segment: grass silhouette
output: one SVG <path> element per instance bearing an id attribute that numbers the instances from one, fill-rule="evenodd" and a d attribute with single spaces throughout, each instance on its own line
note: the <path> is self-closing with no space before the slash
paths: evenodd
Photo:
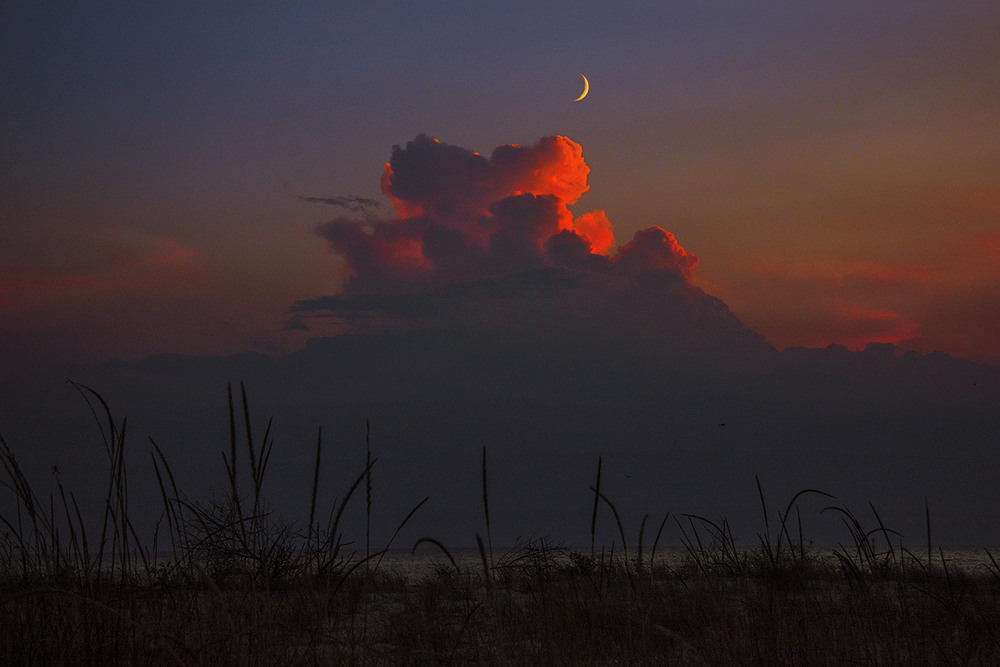
<path id="1" fill-rule="evenodd" d="M 927 556 L 908 551 L 872 508 L 872 527 L 848 508 L 833 503 L 823 510 L 842 519 L 848 539 L 823 559 L 803 537 L 798 501 L 806 495 L 834 498 L 816 489 L 802 490 L 774 517 L 758 482 L 764 529 L 753 547 L 736 545 L 728 522 L 690 514 L 673 514 L 686 557 L 669 565 L 655 553 L 671 514 L 664 516 L 650 548 L 644 550 L 645 516 L 631 550 L 617 507 L 601 488 L 601 460 L 597 467 L 589 553 L 533 540 L 494 556 L 487 480 L 487 451 L 483 449 L 481 478 L 486 537 L 471 536 L 480 560 L 472 566 L 458 561 L 448 547 L 428 534 L 411 547 L 435 547 L 450 563 L 414 580 L 382 564 L 403 527 L 416 518 L 427 497 L 412 508 L 383 547 L 370 545 L 372 477 L 378 463 L 366 435 L 366 465 L 323 521 L 316 501 L 324 437 L 318 431 L 307 525 L 281 520 L 263 495 L 272 446 L 269 421 L 260 440 L 252 436 L 249 402 L 242 385 L 238 402 L 229 391 L 229 447 L 222 456 L 229 488 L 205 500 L 182 495 L 168 461 L 154 440 L 150 452 L 162 507 L 161 521 L 151 540 L 144 543 L 130 519 L 124 419 L 119 425 L 97 391 L 75 384 L 93 413 L 104 438 L 108 470 L 102 514 L 96 524 L 86 522 L 74 495 L 58 482 L 49 497 L 39 497 L 6 441 L 0 438 L 0 462 L 13 509 L 0 518 L 0 660 L 5 664 L 213 664 L 558 664 L 995 664 L 1000 662 L 1000 566 L 988 551 L 991 567 L 976 573 L 957 570 L 932 552 L 929 506 Z M 365 546 L 354 549 L 343 531 L 343 516 L 364 484 Z M 601 547 L 594 538 L 601 504 L 610 509 L 621 543 Z"/>

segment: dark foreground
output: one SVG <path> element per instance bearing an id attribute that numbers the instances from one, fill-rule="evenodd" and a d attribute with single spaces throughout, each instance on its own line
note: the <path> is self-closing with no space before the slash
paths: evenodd
<path id="1" fill-rule="evenodd" d="M 462 571 L 449 565 L 415 582 L 374 568 L 374 559 L 352 571 L 344 561 L 325 574 L 285 576 L 256 571 L 160 568 L 122 580 L 55 571 L 25 579 L 7 575 L 0 594 L 0 657 L 4 664 L 136 665 L 141 664 L 277 665 L 282 664 L 689 664 L 997 664 L 1000 660 L 1000 572 L 974 575 L 890 557 L 866 564 L 863 555 L 852 564 L 822 565 L 786 550 L 776 562 L 762 552 L 733 559 L 718 549 L 705 549 L 684 566 L 672 569 L 642 567 L 637 560 L 564 553 L 535 543 L 509 553 L 482 571 Z"/>
<path id="2" fill-rule="evenodd" d="M 124 459 L 124 434 L 99 396 L 91 394 L 96 416 L 103 417 L 109 468 L 102 514 L 85 520 L 73 494 L 58 482 L 51 493 L 36 493 L 7 444 L 0 438 L 4 497 L 12 501 L 0 515 L 0 663 L 22 665 L 243 665 L 536 664 L 559 665 L 1000 664 L 1000 566 L 990 553 L 978 571 L 958 571 L 931 547 L 929 517 L 927 548 L 918 555 L 901 547 L 898 536 L 880 522 L 865 527 L 848 508 L 832 505 L 824 509 L 840 517 L 850 538 L 829 557 L 810 551 L 792 512 L 800 496 L 829 497 L 819 490 L 801 491 L 782 512 L 773 513 L 759 494 L 765 527 L 755 548 L 737 548 L 728 523 L 687 515 L 664 518 L 655 532 L 644 521 L 635 540 L 628 540 L 614 504 L 601 490 L 600 463 L 593 490 L 592 541 L 599 507 L 615 516 L 616 547 L 567 551 L 536 540 L 495 556 L 491 544 L 486 452 L 482 468 L 484 535 L 474 535 L 479 559 L 457 566 L 445 546 L 429 536 L 412 546 L 441 554 L 441 567 L 416 579 L 383 564 L 381 550 L 346 543 L 341 520 L 352 497 L 370 523 L 372 460 L 322 521 L 315 505 L 322 441 L 318 439 L 309 519 L 301 525 L 280 521 L 260 494 L 271 450 L 266 431 L 260 443 L 251 437 L 245 397 L 246 448 L 237 445 L 235 408 L 230 401 L 231 439 L 224 460 L 230 489 L 206 502 L 180 494 L 169 464 L 154 441 L 152 455 L 163 511 L 151 543 L 141 540 L 130 518 Z M 655 553 L 665 526 L 678 530 L 686 557 L 669 565 Z M 396 536 L 423 505 L 422 501 L 400 522 Z"/>

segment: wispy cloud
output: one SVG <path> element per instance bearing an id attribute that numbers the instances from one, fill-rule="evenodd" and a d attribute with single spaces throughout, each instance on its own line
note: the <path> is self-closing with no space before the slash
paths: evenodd
<path id="1" fill-rule="evenodd" d="M 380 202 L 374 199 L 357 196 L 342 196 L 326 197 L 300 196 L 299 199 L 312 204 L 332 206 L 345 209 L 355 214 L 364 214 L 372 210 L 380 207 Z"/>
<path id="2" fill-rule="evenodd" d="M 192 263 L 199 254 L 196 250 L 167 237 L 131 234 L 110 234 L 79 239 L 72 256 L 33 262 L 34 266 L 18 265 L 0 266 L 0 304 L 8 305 L 67 299 L 113 291 L 128 293 L 140 290 L 144 293 L 173 289 L 176 285 L 176 279 L 192 275 L 197 270 Z"/>

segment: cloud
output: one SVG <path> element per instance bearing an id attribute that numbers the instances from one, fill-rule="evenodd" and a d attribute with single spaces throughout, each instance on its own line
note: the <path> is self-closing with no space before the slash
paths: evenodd
<path id="1" fill-rule="evenodd" d="M 638 231 L 629 243 L 619 248 L 618 252 L 612 257 L 612 262 L 628 271 L 661 271 L 681 276 L 686 279 L 690 279 L 698 258 L 686 252 L 677 242 L 674 235 L 658 227 L 654 227 Z"/>
<path id="2" fill-rule="evenodd" d="M 503 355 L 493 379 L 526 363 L 566 376 L 566 381 L 582 387 L 594 382 L 578 374 L 597 360 L 609 361 L 608 350 L 629 350 L 611 373 L 635 377 L 638 384 L 656 384 L 657 368 L 704 363 L 704 369 L 733 369 L 758 362 L 776 352 L 761 335 L 746 328 L 723 302 L 705 293 L 691 281 L 699 258 L 685 250 L 671 232 L 655 224 L 639 230 L 628 243 L 615 247 L 612 225 L 602 210 L 575 216 L 569 207 L 589 188 L 581 147 L 566 137 L 545 137 L 532 146 L 502 145 L 488 157 L 422 135 L 402 147 L 396 146 L 382 174 L 383 193 L 391 199 L 396 216 L 379 220 L 340 216 L 321 225 L 316 230 L 349 269 L 339 293 L 297 301 L 289 310 L 287 330 L 313 329 L 334 334 L 369 334 L 388 331 L 436 331 L 455 346 L 470 336 L 494 336 L 498 351 L 512 340 L 521 340 L 522 357 Z M 450 375 L 458 385 L 466 384 L 460 368 Z M 574 348 L 591 361 L 565 358 Z"/>
<path id="3" fill-rule="evenodd" d="M 420 135 L 404 147 L 394 146 L 390 162 L 383 168 L 382 191 L 391 198 L 400 217 L 428 216 L 465 227 L 471 225 L 495 202 L 509 195 L 528 193 L 554 195 L 567 204 L 573 204 L 588 189 L 587 180 L 589 168 L 582 159 L 582 147 L 565 136 L 546 136 L 530 147 L 513 144 L 497 147 L 488 160 L 478 153 L 459 147 L 446 144 L 425 135 Z"/>
<path id="4" fill-rule="evenodd" d="M 380 202 L 373 199 L 357 196 L 314 197 L 312 196 L 300 196 L 299 199 L 306 202 L 314 204 L 333 206 L 346 209 L 355 214 L 364 214 L 380 206 Z"/>
<path id="5" fill-rule="evenodd" d="M 551 269 L 601 276 L 603 282 L 650 273 L 660 276 L 660 288 L 698 291 L 689 283 L 698 258 L 686 251 L 670 233 L 655 225 L 639 231 L 632 240 L 616 250 L 612 224 L 600 209 L 577 216 L 569 209 L 589 187 L 581 146 L 565 136 L 544 137 L 532 146 L 507 145 L 496 148 L 489 157 L 421 135 L 404 146 L 395 146 L 383 171 L 382 191 L 392 201 L 395 217 L 380 220 L 341 216 L 319 226 L 317 232 L 349 267 L 343 293 L 334 298 L 302 301 L 294 306 L 295 326 L 300 326 L 311 309 L 334 309 L 341 318 L 361 317 L 358 302 L 388 304 L 384 301 L 359 299 L 371 295 L 416 294 L 432 289 L 443 313 L 468 312 L 469 303 L 447 308 L 442 302 L 445 297 L 462 299 L 458 292 L 440 291 L 444 286 L 498 280 L 514 274 Z M 364 308 L 366 324 L 371 324 L 371 311 Z"/>
<path id="6" fill-rule="evenodd" d="M 50 247 L 41 249 L 36 256 L 24 258 L 31 266 L 19 262 L 6 266 L 0 265 L 0 306 L 24 305 L 118 292 L 142 292 L 146 294 L 163 292 L 179 280 L 189 280 L 198 270 L 193 266 L 198 255 L 197 251 L 170 238 L 132 233 L 121 230 L 98 230 L 90 236 L 78 235 L 60 239 Z"/>

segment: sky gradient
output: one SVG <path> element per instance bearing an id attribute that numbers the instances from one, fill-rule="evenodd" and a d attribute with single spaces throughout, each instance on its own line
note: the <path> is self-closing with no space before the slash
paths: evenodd
<path id="1" fill-rule="evenodd" d="M 153 436 L 195 497 L 226 482 L 211 465 L 228 437 L 225 386 L 245 381 L 257 417 L 275 416 L 276 474 L 267 488 L 299 508 L 319 425 L 335 442 L 323 490 L 332 497 L 364 467 L 366 422 L 375 427 L 380 525 L 391 526 L 423 495 L 435 495 L 420 533 L 467 539 L 479 529 L 477 473 L 483 446 L 489 449 L 498 527 L 575 538 L 584 533 L 594 462 L 604 456 L 606 488 L 629 521 L 660 509 L 732 518 L 753 544 L 758 477 L 771 498 L 789 498 L 803 488 L 820 488 L 855 508 L 872 506 L 913 545 L 923 539 L 928 503 L 946 544 L 1000 544 L 995 491 L 1000 482 L 1000 337 L 1000 8 L 995 2 L 505 3 L 299 3 L 293 11 L 268 3 L 10 4 L 0 14 L 0 128 L 0 431 L 32 478 L 50 481 L 56 464 L 68 489 L 97 489 L 103 474 L 99 433 L 68 378 L 98 390 L 139 443 L 131 463 L 137 509 L 154 521 L 159 507 L 144 438 Z M 835 544 L 843 525 L 833 520 L 819 539 Z M 577 103 L 584 74 L 591 93 Z"/>
<path id="2" fill-rule="evenodd" d="M 699 260 L 693 280 L 778 348 L 839 343 L 854 349 L 876 340 L 983 361 L 1000 362 L 1000 126 L 1000 8 L 989 2 L 650 3 L 523 4 L 303 3 L 293 11 L 256 3 L 114 5 L 96 2 L 41 5 L 14 2 L 3 9 L 0 193 L 0 329 L 9 366 L 125 358 L 163 352 L 202 353 L 298 349 L 307 334 L 284 327 L 295 301 L 338 293 L 346 265 L 315 232 L 340 212 L 302 199 L 353 196 L 381 201 L 375 215 L 392 215 L 378 181 L 393 149 L 423 134 L 485 155 L 505 144 L 532 145 L 544 136 L 565 136 L 581 146 L 590 179 L 572 212 L 604 211 L 621 245 L 641 229 L 659 225 Z M 575 104 L 583 72 L 592 82 L 589 97 Z"/>

